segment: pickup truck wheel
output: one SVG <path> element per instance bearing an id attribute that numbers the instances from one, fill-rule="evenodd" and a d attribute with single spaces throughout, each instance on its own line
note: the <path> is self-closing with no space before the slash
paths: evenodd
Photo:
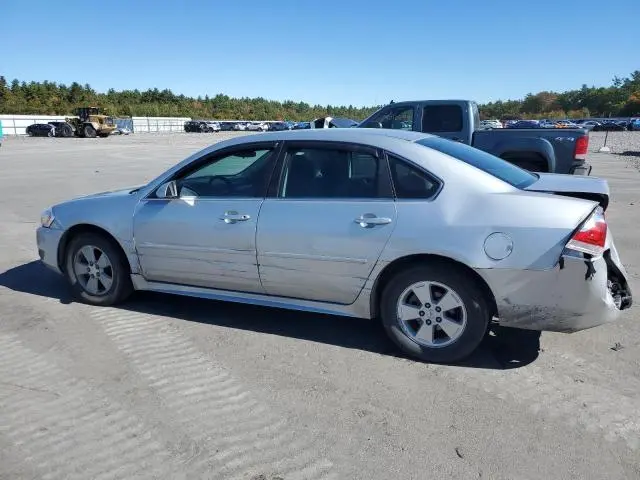
<path id="1" fill-rule="evenodd" d="M 384 328 L 393 342 L 409 355 L 424 361 L 440 363 L 447 363 L 460 361 L 472 353 L 484 339 L 490 319 L 488 304 L 482 289 L 467 273 L 451 265 L 434 264 L 410 268 L 399 273 L 386 284 L 381 296 L 380 311 Z"/>

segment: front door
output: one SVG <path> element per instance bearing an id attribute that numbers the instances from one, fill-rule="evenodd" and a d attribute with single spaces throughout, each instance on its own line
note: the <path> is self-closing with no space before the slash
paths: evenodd
<path id="1" fill-rule="evenodd" d="M 257 245 L 261 281 L 267 293 L 274 295 L 344 304 L 354 303 L 377 261 L 395 226 L 396 212 L 386 163 L 373 149 L 329 142 L 301 142 L 287 145 L 276 198 L 267 198 L 262 207 L 258 224 Z"/>
<path id="2" fill-rule="evenodd" d="M 237 150 L 215 153 L 206 158 L 196 160 L 174 178 L 177 184 L 178 198 L 168 199 L 158 198 L 153 194 L 140 202 L 134 217 L 134 240 L 143 274 L 146 280 L 246 292 L 264 293 L 261 286 L 256 261 L 255 236 L 258 216 L 275 161 L 274 144 L 262 144 Z"/>

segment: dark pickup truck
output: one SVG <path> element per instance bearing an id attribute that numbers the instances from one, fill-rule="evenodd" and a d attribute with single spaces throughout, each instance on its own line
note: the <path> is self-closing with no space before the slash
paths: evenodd
<path id="1" fill-rule="evenodd" d="M 481 130 L 478 106 L 475 102 L 466 100 L 427 100 L 392 103 L 383 107 L 359 124 L 357 128 L 385 128 L 410 130 L 429 133 L 464 143 L 502 158 L 521 167 L 531 171 L 566 174 L 589 175 L 592 167 L 585 160 L 587 155 L 589 140 L 588 129 L 501 129 Z"/>

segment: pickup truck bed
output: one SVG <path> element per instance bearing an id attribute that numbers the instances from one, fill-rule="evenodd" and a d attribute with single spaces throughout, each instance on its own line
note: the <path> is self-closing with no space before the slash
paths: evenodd
<path id="1" fill-rule="evenodd" d="M 580 129 L 496 129 L 492 130 L 478 130 L 473 133 L 472 146 L 505 159 L 531 171 L 590 175 L 591 167 L 585 161 L 586 154 L 577 158 L 575 153 L 577 139 L 581 137 L 588 139 L 588 132 Z"/>

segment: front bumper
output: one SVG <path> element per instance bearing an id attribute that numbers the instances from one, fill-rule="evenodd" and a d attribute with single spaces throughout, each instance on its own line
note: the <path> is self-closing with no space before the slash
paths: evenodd
<path id="1" fill-rule="evenodd" d="M 630 307 L 632 300 L 626 273 L 619 259 L 615 246 L 611 244 L 604 256 L 594 259 L 588 259 L 571 256 L 563 256 L 558 265 L 554 269 L 541 271 L 525 270 L 518 271 L 495 269 L 480 271 L 494 293 L 498 310 L 498 323 L 504 326 L 527 329 L 563 332 L 575 332 L 611 322 L 619 318 L 623 310 Z M 608 282 L 615 279 L 621 286 L 624 293 L 621 305 L 617 305 Z"/>
<path id="2" fill-rule="evenodd" d="M 59 266 L 58 259 L 58 248 L 64 231 L 54 228 L 49 228 L 39 227 L 36 232 L 36 236 L 38 252 L 41 261 L 48 267 L 58 273 L 62 273 Z"/>

